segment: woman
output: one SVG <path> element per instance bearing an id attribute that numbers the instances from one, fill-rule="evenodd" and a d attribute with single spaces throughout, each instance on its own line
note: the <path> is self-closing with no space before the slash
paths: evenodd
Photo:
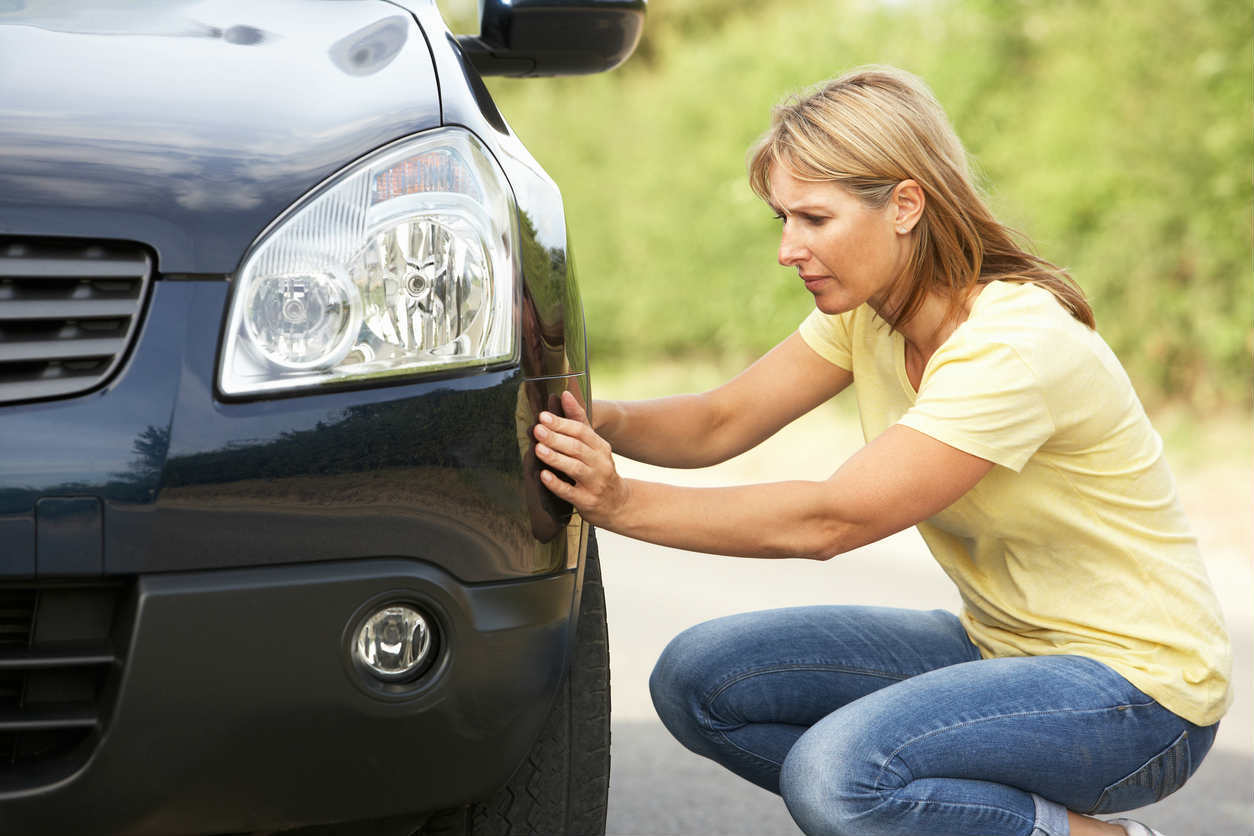
<path id="1" fill-rule="evenodd" d="M 1179 788 L 1206 755 L 1229 699 L 1229 639 L 1155 434 L 1120 364 L 1097 334 L 1086 299 L 1062 270 L 1025 252 L 989 213 L 971 182 L 963 148 L 927 87 L 903 71 L 871 68 L 851 73 L 775 110 L 772 127 L 750 155 L 750 183 L 783 222 L 778 261 L 797 270 L 817 307 L 794 333 L 734 380 L 708 393 L 631 403 L 595 402 L 593 425 L 568 393 L 564 419 L 545 412 L 534 432 L 546 487 L 574 504 L 589 522 L 632 537 L 693 551 L 741 556 L 830 558 L 915 524 L 961 593 L 962 615 L 861 607 L 810 607 L 737 615 L 698 625 L 672 640 L 649 682 L 662 721 L 684 745 L 781 796 L 806 834 L 1028 836 L 1153 833 L 1137 822 L 1090 817 L 1145 805 Z M 715 489 L 686 488 L 619 478 L 609 451 L 661 466 L 699 468 L 739 454 L 853 383 L 867 444 L 824 482 L 795 481 Z"/>

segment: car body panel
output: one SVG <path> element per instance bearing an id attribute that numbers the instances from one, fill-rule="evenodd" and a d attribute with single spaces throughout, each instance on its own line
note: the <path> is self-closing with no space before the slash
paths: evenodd
<path id="1" fill-rule="evenodd" d="M 243 253 L 268 223 L 329 175 L 388 140 L 441 124 L 438 88 L 426 40 L 412 18 L 382 0 L 289 0 L 262 4 L 204 0 L 196 3 L 32 3 L 16 11 L 0 10 L 0 73 L 6 79 L 0 97 L 0 235 L 52 235 L 140 240 L 155 248 L 162 273 L 226 274 L 235 270 Z"/>

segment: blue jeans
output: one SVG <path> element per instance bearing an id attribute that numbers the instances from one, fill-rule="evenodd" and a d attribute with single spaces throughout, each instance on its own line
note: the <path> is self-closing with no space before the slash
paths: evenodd
<path id="1" fill-rule="evenodd" d="M 1150 804 L 1179 788 L 1199 764 L 1213 742 L 1216 726 L 1199 727 L 1169 712 L 1102 663 L 1076 655 L 983 659 L 952 613 L 835 606 L 774 610 L 730 616 L 694 626 L 670 641 L 649 679 L 653 702 L 664 724 L 683 745 L 781 797 L 801 830 L 813 836 L 1068 836 L 1066 810 L 1106 814 Z"/>

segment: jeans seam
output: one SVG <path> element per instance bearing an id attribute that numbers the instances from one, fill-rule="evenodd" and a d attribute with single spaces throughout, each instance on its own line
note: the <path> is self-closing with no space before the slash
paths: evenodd
<path id="1" fill-rule="evenodd" d="M 761 675 L 784 672 L 810 670 L 853 673 L 903 681 L 908 677 L 884 672 L 838 665 L 827 665 L 815 663 L 797 663 L 793 664 L 774 665 L 768 668 L 758 668 L 742 671 L 730 676 L 702 698 L 700 708 L 700 721 L 710 735 L 716 735 L 737 752 L 773 766 L 782 767 L 782 762 L 777 762 L 742 747 L 730 739 L 724 731 L 713 727 L 710 707 L 715 700 L 730 687 L 742 681 Z"/>
<path id="2" fill-rule="evenodd" d="M 928 807 L 947 807 L 965 809 L 974 809 L 987 810 L 1005 814 L 1035 826 L 1035 817 L 1029 818 L 1023 816 L 1016 811 L 994 805 L 975 802 L 962 802 L 927 800 L 899 799 L 908 803 Z M 898 799 L 891 799 L 897 802 Z"/>
<path id="3" fill-rule="evenodd" d="M 731 686 L 745 680 L 758 676 L 774 673 L 811 670 L 859 674 L 901 681 L 907 680 L 909 676 L 867 669 L 838 665 L 830 665 L 818 663 L 783 663 L 771 667 L 750 669 L 731 675 L 703 697 L 703 704 L 708 706 Z"/>
<path id="4" fill-rule="evenodd" d="M 961 802 L 903 799 L 888 795 L 881 794 L 881 800 L 876 804 L 874 810 L 890 804 L 903 803 L 927 807 L 987 810 L 1008 815 L 1032 826 L 1034 835 L 1036 831 L 1036 820 L 1034 815 L 1030 820 L 1015 811 L 993 805 L 976 802 Z"/>
<path id="5" fill-rule="evenodd" d="M 876 785 L 882 793 L 885 787 L 884 774 L 889 771 L 889 766 L 906 747 L 937 734 L 986 722 L 1012 718 L 1085 713 L 1098 713 L 1118 710 L 1125 706 L 1110 706 L 1101 708 L 1077 709 L 1058 709 L 1017 712 L 992 715 L 949 725 L 918 735 L 903 742 L 887 756 L 881 764 L 876 777 Z"/>
<path id="6" fill-rule="evenodd" d="M 1146 770 L 1154 763 L 1165 757 L 1178 757 L 1175 750 L 1182 746 L 1184 754 L 1191 759 L 1191 753 L 1188 747 L 1188 728 L 1178 735 L 1163 749 L 1151 756 L 1143 763 L 1122 777 L 1104 787 L 1097 800 L 1091 808 L 1083 812 L 1089 815 L 1100 812 L 1115 788 L 1127 782 Z M 1172 794 L 1183 786 L 1191 775 L 1191 770 L 1170 789 L 1165 791 L 1160 787 L 1155 788 L 1155 802 L 1160 801 L 1168 795 Z"/>
<path id="7" fill-rule="evenodd" d="M 743 756 L 778 767 L 782 767 L 782 762 L 777 762 L 740 746 L 729 738 L 724 732 L 719 730 L 709 729 L 710 733 L 718 736 L 727 745 Z"/>

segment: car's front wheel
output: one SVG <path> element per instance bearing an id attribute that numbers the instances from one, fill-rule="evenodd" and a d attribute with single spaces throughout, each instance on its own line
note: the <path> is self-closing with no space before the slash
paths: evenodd
<path id="1" fill-rule="evenodd" d="M 539 739 L 508 783 L 488 801 L 443 812 L 430 818 L 418 836 L 563 836 L 601 836 L 605 833 L 610 761 L 610 706 L 608 646 L 605 602 L 595 535 L 590 529 L 574 652 L 570 669 L 559 688 L 557 699 Z"/>

